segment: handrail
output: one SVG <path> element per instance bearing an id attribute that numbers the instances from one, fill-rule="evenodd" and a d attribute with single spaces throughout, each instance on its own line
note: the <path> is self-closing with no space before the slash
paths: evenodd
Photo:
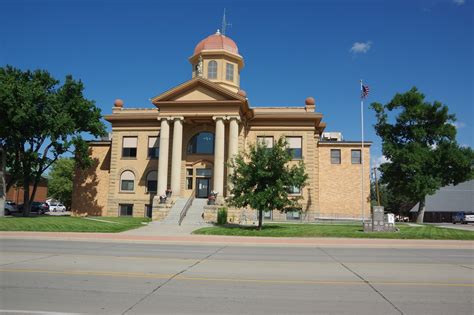
<path id="1" fill-rule="evenodd" d="M 191 195 L 188 199 L 185 205 L 180 214 L 180 219 L 179 217 L 178 225 L 180 226 L 186 215 L 188 210 L 190 207 L 195 197 L 195 190 L 193 190 Z"/>

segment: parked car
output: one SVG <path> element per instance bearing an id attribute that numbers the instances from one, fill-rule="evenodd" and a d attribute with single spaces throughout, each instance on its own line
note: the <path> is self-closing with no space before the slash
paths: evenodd
<path id="1" fill-rule="evenodd" d="M 66 211 L 66 207 L 62 204 L 53 202 L 49 204 L 49 211 L 52 212 L 62 212 Z"/>
<path id="2" fill-rule="evenodd" d="M 474 223 L 474 213 L 457 212 L 453 217 L 452 223 L 454 224 L 459 223 L 461 224 Z"/>
<path id="3" fill-rule="evenodd" d="M 6 202 L 5 200 L 5 208 L 4 206 L 5 215 L 9 215 L 13 212 L 16 212 L 17 210 L 17 206 L 15 202 L 7 200 Z"/>
<path id="4" fill-rule="evenodd" d="M 40 216 L 48 211 L 49 211 L 49 206 L 44 202 L 34 202 L 31 204 L 30 213 L 38 213 Z M 19 212 L 23 212 L 23 208 L 24 206 L 23 204 L 18 207 Z"/>

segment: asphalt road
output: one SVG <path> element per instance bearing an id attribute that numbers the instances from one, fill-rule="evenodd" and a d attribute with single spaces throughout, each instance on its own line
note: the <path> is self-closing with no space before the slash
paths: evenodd
<path id="1" fill-rule="evenodd" d="M 0 243 L 0 314 L 39 314 L 43 312 L 113 314 L 385 314 L 472 314 L 474 305 L 474 251 L 464 249 L 402 249 L 302 247 L 167 245 L 148 244 L 2 239 Z"/>

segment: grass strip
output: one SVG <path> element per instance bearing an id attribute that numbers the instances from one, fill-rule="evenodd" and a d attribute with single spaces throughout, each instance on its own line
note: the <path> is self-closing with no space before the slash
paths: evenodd
<path id="1" fill-rule="evenodd" d="M 397 232 L 372 232 L 368 233 L 364 232 L 361 225 L 345 224 L 347 225 L 321 224 L 266 224 L 260 232 L 256 227 L 232 225 L 217 226 L 201 228 L 193 232 L 193 234 L 208 235 L 247 236 L 278 237 L 317 237 L 372 238 L 397 239 L 422 239 L 445 240 L 474 240 L 474 232 L 470 231 L 442 228 L 429 225 L 425 225 L 418 227 L 413 227 L 406 225 L 397 225 L 401 230 Z"/>

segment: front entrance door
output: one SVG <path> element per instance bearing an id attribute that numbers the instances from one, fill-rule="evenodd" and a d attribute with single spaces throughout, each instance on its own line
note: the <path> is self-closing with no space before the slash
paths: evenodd
<path id="1" fill-rule="evenodd" d="M 210 178 L 197 178 L 196 181 L 196 188 L 197 186 L 196 193 L 196 197 L 199 198 L 208 198 L 208 197 L 210 193 Z"/>

